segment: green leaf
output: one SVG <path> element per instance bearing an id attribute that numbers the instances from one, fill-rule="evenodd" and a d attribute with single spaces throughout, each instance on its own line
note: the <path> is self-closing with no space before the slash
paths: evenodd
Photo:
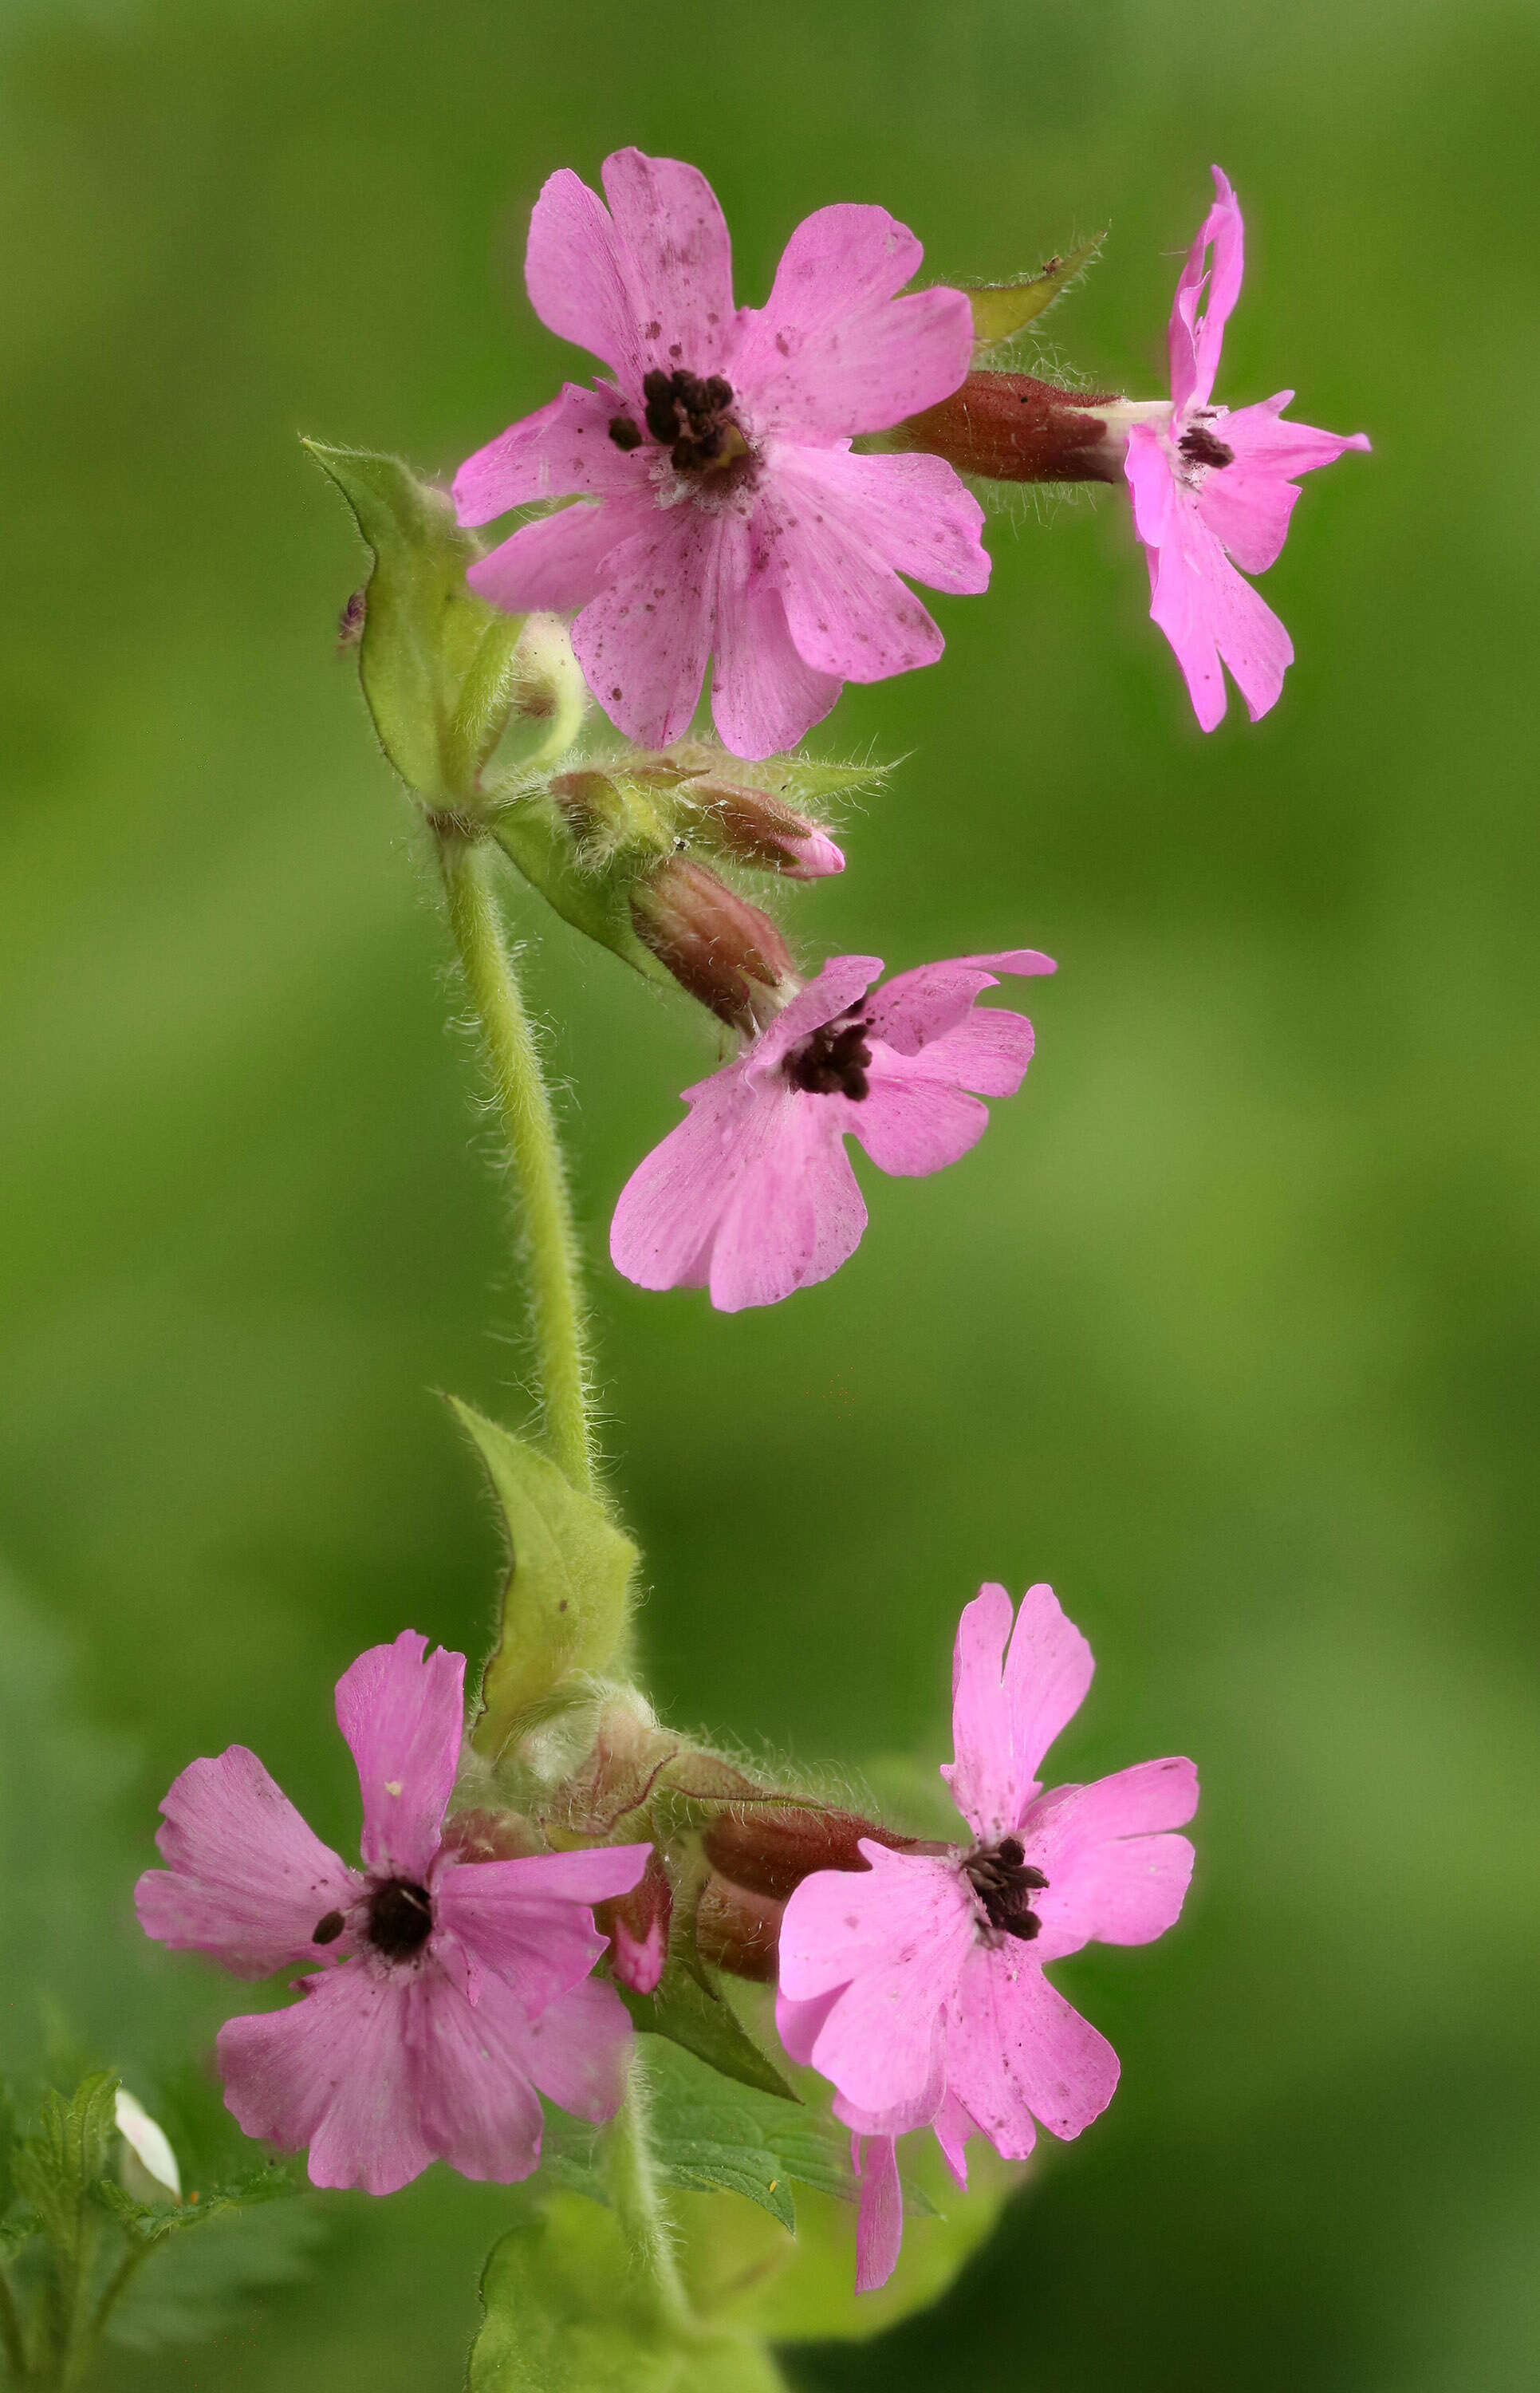
<path id="1" fill-rule="evenodd" d="M 658 2169 L 667 2182 L 685 2190 L 728 2190 L 758 2204 L 790 2232 L 797 2217 L 790 2187 L 795 2183 L 851 2202 L 856 2190 L 849 2163 L 849 2133 L 804 2108 L 742 2083 L 731 2084 L 677 2045 L 656 2041 L 646 2054 L 650 2130 Z"/>
<path id="2" fill-rule="evenodd" d="M 477 1744 L 495 1752 L 517 1720 L 575 1676 L 601 1671 L 613 1660 L 624 1638 L 629 1616 L 629 1589 L 637 1551 L 598 1500 L 573 1488 L 560 1470 L 535 1448 L 456 1398 L 450 1406 L 482 1458 L 502 1512 L 511 1549 L 500 1641 L 482 1680 L 482 1712 L 475 1733 Z"/>
<path id="3" fill-rule="evenodd" d="M 991 2232 L 1005 2199 L 1020 2176 L 975 2141 L 970 2152 L 970 2190 L 957 2190 L 931 2137 L 907 2138 L 899 2147 L 906 2176 L 906 2229 L 901 2255 L 892 2280 L 878 2294 L 855 2294 L 856 2215 L 851 2204 L 812 2190 L 798 2196 L 796 2234 L 790 2240 L 761 2210 L 692 2195 L 675 2196 L 682 2266 L 694 2298 L 706 2317 L 771 2342 L 869 2339 L 936 2301 Z M 930 2199 L 930 2215 L 923 2215 L 913 2195 L 920 2188 Z"/>
<path id="4" fill-rule="evenodd" d="M 638 2029 L 685 2048 L 724 2077 L 794 2104 L 798 2099 L 789 2084 L 745 2030 L 729 2004 L 694 1975 L 685 1957 L 676 1950 L 671 1953 L 655 1993 L 644 1996 L 621 1985 L 618 1988 Z"/>
<path id="5" fill-rule="evenodd" d="M 967 292 L 973 317 L 975 358 L 1011 339 L 1053 305 L 1094 261 L 1106 236 L 1103 231 L 1091 237 L 1065 256 L 1052 258 L 1036 276 L 973 287 Z"/>
<path id="6" fill-rule="evenodd" d="M 511 661 L 524 619 L 502 614 L 468 589 L 464 571 L 482 554 L 478 542 L 459 528 L 450 496 L 417 478 L 401 461 L 362 451 L 332 448 L 308 439 L 303 444 L 345 496 L 372 558 L 359 651 L 360 681 L 382 746 L 409 786 L 431 805 L 451 808 L 476 800 L 478 767 L 492 749 L 506 715 Z"/>
<path id="7" fill-rule="evenodd" d="M 40 2228 L 68 2268 L 80 2258 L 92 2189 L 105 2173 L 114 2125 L 113 2099 L 118 2080 L 110 2073 L 95 2073 L 84 2078 L 67 2100 L 52 2088 L 45 2098 L 38 2129 L 17 2148 L 13 2164 L 16 2190 L 36 2214 Z"/>
<path id="8" fill-rule="evenodd" d="M 546 790 L 537 788 L 506 799 L 489 817 L 492 835 L 515 866 L 564 920 L 651 980 L 672 987 L 671 976 L 634 933 L 630 911 L 630 896 L 639 873 L 654 867 L 669 850 L 649 841 L 625 843 L 598 857 L 583 854 L 574 843 L 571 830 Z"/>
<path id="9" fill-rule="evenodd" d="M 560 2192 L 528 2211 L 492 2249 L 482 2278 L 483 2321 L 472 2350 L 467 2393 L 784 2393 L 784 2381 L 768 2354 L 732 2332 L 686 2335 L 659 2316 L 635 2269 L 614 2215 Z"/>

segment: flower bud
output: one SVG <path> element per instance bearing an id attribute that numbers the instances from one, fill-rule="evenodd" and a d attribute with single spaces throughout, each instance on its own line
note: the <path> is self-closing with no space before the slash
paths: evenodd
<path id="1" fill-rule="evenodd" d="M 163 2130 L 131 2093 L 120 2086 L 114 2094 L 114 2123 L 126 2146 L 121 2161 L 121 2173 L 125 2190 L 137 2200 L 150 2205 L 182 2200 L 180 2175 L 176 2157 Z"/>
<path id="2" fill-rule="evenodd" d="M 738 896 L 708 870 L 682 857 L 672 857 L 633 889 L 629 905 L 636 935 L 687 991 L 731 1027 L 752 1036 L 777 1010 L 795 983 L 795 969 L 785 942 L 769 917 Z"/>
<path id="3" fill-rule="evenodd" d="M 526 619 L 514 651 L 507 688 L 513 711 L 542 727 L 542 752 L 555 757 L 571 748 L 577 739 L 588 704 L 588 691 L 571 645 L 570 634 L 562 617 L 533 612 Z"/>
<path id="4" fill-rule="evenodd" d="M 747 866 L 774 870 L 790 879 L 807 881 L 843 870 L 844 855 L 824 830 L 767 791 L 709 775 L 684 781 L 677 793 L 682 807 L 698 818 L 698 832 L 726 857 Z"/>
<path id="5" fill-rule="evenodd" d="M 609 1937 L 611 1968 L 620 1981 L 640 1995 L 651 1994 L 659 1985 L 665 1963 L 672 1905 L 672 1889 L 660 1856 L 655 1846 L 650 1853 L 641 1880 L 628 1893 L 595 1905 L 594 1919 L 599 1930 Z"/>
<path id="6" fill-rule="evenodd" d="M 1016 482 L 1116 482 L 1121 479 L 1127 426 L 1119 438 L 1109 425 L 1106 412 L 1121 407 L 1116 393 L 1070 391 L 1024 373 L 980 371 L 970 373 L 958 390 L 942 402 L 907 420 L 894 436 L 894 445 L 941 455 L 961 472 L 991 479 Z"/>
<path id="7" fill-rule="evenodd" d="M 776 1980 L 779 1932 L 785 1905 L 776 1899 L 755 1894 L 713 1873 L 701 1891 L 696 1916 L 696 1943 L 701 1959 L 724 1970 L 756 1982 L 772 1983 Z"/>
<path id="8" fill-rule="evenodd" d="M 706 1855 L 721 1876 L 750 1893 L 783 1902 L 805 1877 L 817 1871 L 863 1869 L 867 1864 L 858 1849 L 861 1838 L 871 1840 L 895 1851 L 940 1850 L 852 1812 L 813 1805 L 778 1802 L 736 1807 L 708 1826 L 702 1841 Z"/>

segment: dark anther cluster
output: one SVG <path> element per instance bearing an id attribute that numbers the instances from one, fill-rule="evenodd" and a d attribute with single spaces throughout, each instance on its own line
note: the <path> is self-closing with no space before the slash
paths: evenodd
<path id="1" fill-rule="evenodd" d="M 870 1026 L 862 1017 L 824 1025 L 788 1054 L 782 1066 L 786 1077 L 795 1088 L 811 1094 L 841 1094 L 859 1102 L 868 1094 L 868 1068 L 872 1059 L 866 1035 Z"/>
<path id="2" fill-rule="evenodd" d="M 1041 1922 L 1029 1906 L 1032 1893 L 1047 1889 L 1048 1881 L 1042 1871 L 1025 1863 L 1023 1844 L 1015 1837 L 1008 1837 L 993 1847 L 979 1847 L 964 1861 L 964 1874 L 981 1901 L 992 1928 L 1023 1941 L 1032 1941 L 1040 1933 Z"/>
<path id="3" fill-rule="evenodd" d="M 680 472 L 701 471 L 722 457 L 729 427 L 726 412 L 733 397 L 731 386 L 718 374 L 704 380 L 681 369 L 669 373 L 655 368 L 643 380 L 646 428 L 655 440 L 669 448 L 672 464 Z M 641 434 L 629 417 L 618 417 L 610 424 L 609 436 L 619 447 L 628 451 L 639 445 Z"/>
<path id="4" fill-rule="evenodd" d="M 1179 444 L 1181 454 L 1194 464 L 1224 468 L 1233 462 L 1233 451 L 1203 425 L 1194 425 L 1183 435 Z"/>
<path id="5" fill-rule="evenodd" d="M 433 1926 L 430 1898 L 424 1886 L 398 1876 L 376 1885 L 370 1899 L 368 1935 L 371 1944 L 391 1960 L 405 1960 L 417 1953 L 427 1940 Z"/>

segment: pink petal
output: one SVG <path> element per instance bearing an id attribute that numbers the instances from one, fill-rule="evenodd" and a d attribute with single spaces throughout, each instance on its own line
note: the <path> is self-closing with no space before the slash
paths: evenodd
<path id="1" fill-rule="evenodd" d="M 776 1996 L 776 2023 L 778 2035 L 789 2056 L 800 2065 L 811 2066 L 814 2047 L 830 2011 L 843 1991 L 842 1986 L 837 1984 L 817 1996 L 804 2000 L 793 2000 L 780 1986 Z"/>
<path id="2" fill-rule="evenodd" d="M 545 182 L 532 213 L 526 258 L 526 284 L 535 311 L 551 331 L 609 363 L 632 391 L 639 391 L 643 371 L 638 300 L 630 258 L 609 216 L 597 196 L 569 169 L 561 169 Z"/>
<path id="3" fill-rule="evenodd" d="M 429 1654 L 426 1638 L 408 1629 L 391 1644 L 376 1646 L 359 1656 L 337 1683 L 337 1722 L 358 1766 L 363 1807 L 362 1854 L 369 1871 L 424 1880 L 437 1851 L 441 1826 L 458 1765 L 463 1723 L 464 1656 L 437 1647 Z"/>
<path id="4" fill-rule="evenodd" d="M 1244 227 L 1233 188 L 1217 165 L 1213 171 L 1216 197 L 1194 243 L 1178 283 L 1169 327 L 1169 356 L 1172 404 L 1178 410 L 1207 405 L 1219 365 L 1225 325 L 1238 297 L 1244 273 Z M 1211 244 L 1214 252 L 1211 276 L 1205 278 L 1205 258 Z M 1200 320 L 1197 312 L 1207 279 L 1207 304 Z"/>
<path id="5" fill-rule="evenodd" d="M 470 2179 L 505 2183 L 528 2178 L 539 2163 L 544 2117 L 529 2066 L 529 2025 L 516 1993 L 496 1980 L 488 1981 L 475 2007 L 448 1979 L 425 1969 L 413 1983 L 415 2033 L 411 2060 L 423 2136 L 433 2153 Z"/>
<path id="6" fill-rule="evenodd" d="M 629 2014 L 614 1987 L 592 1977 L 554 2000 L 528 2028 L 526 2047 L 530 2076 L 542 2093 L 568 2112 L 596 2124 L 613 2117 L 624 2095 L 626 2066 L 632 2049 L 633 2027 Z"/>
<path id="7" fill-rule="evenodd" d="M 611 561 L 617 550 L 635 537 L 640 525 L 651 517 L 650 504 L 644 513 L 613 499 L 595 505 L 580 501 L 521 527 L 466 571 L 467 583 L 480 597 L 512 614 L 542 609 L 564 613 L 588 605 L 612 576 Z"/>
<path id="8" fill-rule="evenodd" d="M 840 1099 L 809 1095 L 784 1086 L 777 1092 L 767 1089 L 756 1098 L 758 1139 L 751 1152 L 741 1149 L 712 1241 L 709 1277 L 711 1302 L 718 1311 L 732 1312 L 781 1301 L 796 1289 L 826 1280 L 855 1250 L 867 1223 L 866 1209 L 840 1136 L 846 1106 Z"/>
<path id="9" fill-rule="evenodd" d="M 998 1009 L 976 1013 L 932 1044 L 924 1055 L 923 1069 L 977 1094 L 995 1096 L 1011 1095 L 1018 1090 L 1035 1051 L 1035 1034 L 1030 1020 L 1011 1011 Z"/>
<path id="10" fill-rule="evenodd" d="M 303 1981 L 303 1996 L 284 2010 L 229 2020 L 219 2032 L 215 2047 L 228 2108 L 246 2134 L 291 2151 L 309 2147 L 309 2178 L 320 2187 L 356 2187 L 376 2195 L 396 2191 L 421 2173 L 435 2156 L 422 2131 L 412 2047 L 421 2025 L 416 1977 L 381 1970 L 372 1962 L 357 1959 Z"/>
<path id="11" fill-rule="evenodd" d="M 781 427 L 800 438 L 838 439 L 887 427 L 949 395 L 965 378 L 972 357 L 972 314 L 963 294 L 939 289 L 894 298 L 920 264 L 923 249 L 913 234 L 879 207 L 845 203 L 824 208 L 799 225 L 783 254 L 766 307 L 749 312 L 735 360 L 735 384 L 746 393 L 757 428 Z"/>
<path id="12" fill-rule="evenodd" d="M 851 2162 L 859 2181 L 855 2293 L 874 2292 L 889 2280 L 896 2264 L 902 2242 L 903 2207 L 894 2141 L 890 2136 L 865 2139 L 853 2135 Z"/>
<path id="13" fill-rule="evenodd" d="M 954 2093 L 949 2089 L 932 2125 L 948 2169 L 960 2189 L 967 2190 L 966 2145 L 970 2137 L 978 2132 L 977 2125 Z"/>
<path id="14" fill-rule="evenodd" d="M 945 459 L 921 453 L 858 454 L 842 448 L 788 447 L 776 452 L 781 481 L 796 489 L 799 514 L 822 511 L 851 544 L 866 549 L 874 559 L 933 588 L 959 595 L 978 594 L 987 587 L 992 561 L 982 544 L 983 508 Z"/>
<path id="15" fill-rule="evenodd" d="M 757 760 L 790 748 L 833 708 L 842 686 L 839 680 L 806 664 L 792 645 L 779 590 L 750 520 L 734 515 L 724 520 L 719 552 L 711 703 L 714 724 L 726 747 L 737 756 Z M 820 862 L 813 870 L 840 870 L 840 863 Z M 830 842 L 820 844 L 837 857 Z"/>
<path id="16" fill-rule="evenodd" d="M 782 517 L 777 564 L 792 642 L 806 661 L 820 671 L 860 683 L 869 683 L 936 661 L 944 648 L 943 635 L 921 603 L 871 549 L 866 536 L 809 477 L 803 478 L 798 469 L 812 451 L 783 451 L 777 454 L 777 503 Z"/>
<path id="17" fill-rule="evenodd" d="M 709 1275 L 711 1242 L 729 1192 L 741 1170 L 751 1167 L 758 1144 L 754 1125 L 760 1100 L 745 1079 L 741 1065 L 734 1063 L 689 1092 L 690 1113 L 632 1173 L 618 1201 L 611 1226 L 610 1251 L 615 1267 L 636 1285 L 650 1288 L 704 1285 Z"/>
<path id="18" fill-rule="evenodd" d="M 733 300 L 730 241 L 721 208 L 706 178 L 694 166 L 627 148 L 607 158 L 601 174 L 617 232 L 626 250 L 639 314 L 644 365 L 683 369 L 702 378 L 722 367 L 737 327 Z"/>
<path id="19" fill-rule="evenodd" d="M 972 1936 L 975 1916 L 954 1862 L 946 1856 L 897 1853 L 864 1838 L 859 1846 L 870 1867 L 857 1871 L 819 1871 L 802 1881 L 788 1899 L 779 1940 L 779 1983 L 782 1994 L 794 2003 L 803 2003 L 841 1988 L 860 1972 L 892 1964 L 961 1929 Z"/>
<path id="20" fill-rule="evenodd" d="M 1181 1912 L 1194 1858 L 1188 1838 L 1167 1833 L 1190 1820 L 1197 1804 L 1197 1773 L 1184 1759 L 1142 1764 L 1086 1786 L 1057 1789 L 1032 1804 L 1021 1826 L 1028 1859 L 1049 1878 L 1048 1889 L 1033 1902 L 1043 1926 L 1033 1954 L 1040 1963 L 1077 1950 L 1092 1939 L 1117 1944 L 1143 1944 L 1167 1931 Z"/>
<path id="21" fill-rule="evenodd" d="M 589 687 L 605 713 L 628 738 L 648 746 L 664 746 L 686 730 L 698 700 L 712 634 L 722 517 L 687 500 L 675 507 L 653 510 L 645 527 L 613 551 L 607 563 L 607 585 L 584 608 L 572 627 L 573 646 Z"/>
<path id="22" fill-rule="evenodd" d="M 1211 731 L 1224 715 L 1226 700 L 1221 663 L 1230 668 L 1254 721 L 1275 703 L 1294 649 L 1284 626 L 1230 563 L 1218 538 L 1203 519 L 1198 498 L 1176 488 L 1154 434 L 1136 425 L 1129 437 L 1126 471 L 1134 492 L 1136 523 L 1146 543 L 1158 508 L 1163 528 L 1157 544 L 1151 547 L 1152 618 L 1166 634 L 1177 657 L 1202 729 Z"/>
<path id="23" fill-rule="evenodd" d="M 517 422 L 465 462 L 456 474 L 453 491 L 458 520 L 463 527 L 484 524 L 514 507 L 581 492 L 593 496 L 629 490 L 648 491 L 646 459 L 641 451 L 624 452 L 608 437 L 608 426 L 624 404 L 614 387 L 597 389 L 568 384 L 549 404 Z"/>
<path id="24" fill-rule="evenodd" d="M 1281 550 L 1298 492 L 1291 477 L 1332 463 L 1351 449 L 1368 449 L 1365 436 L 1339 437 L 1280 420 L 1279 412 L 1292 394 L 1286 393 L 1255 406 L 1225 413 L 1215 428 L 1233 454 L 1233 464 L 1205 472 L 1195 496 L 1202 518 L 1246 573 L 1267 570 Z"/>
<path id="25" fill-rule="evenodd" d="M 259 1978 L 293 1962 L 323 1957 L 314 1940 L 315 1928 L 333 1911 L 348 1912 L 362 1891 L 361 1879 L 318 1839 L 253 1753 L 234 1746 L 217 1758 L 194 1760 L 175 1781 L 161 1807 L 164 1821 L 156 1840 L 168 1870 L 145 1872 L 136 1889 L 136 1907 L 144 1932 L 176 1949 L 204 1952 L 241 1978 Z"/>
<path id="26" fill-rule="evenodd" d="M 830 959 L 785 1007 L 743 1059 L 743 1070 L 757 1082 L 770 1077 L 794 1045 L 851 1009 L 882 973 L 881 960 L 871 957 L 848 956 Z"/>
<path id="27" fill-rule="evenodd" d="M 1049 1746 L 1078 1707 L 1090 1685 L 1093 1666 L 1090 1645 L 1063 1614 L 1050 1587 L 1036 1584 L 1024 1598 L 1012 1637 L 1011 1600 L 1002 1587 L 989 1583 L 966 1608 L 960 1617 L 954 1654 L 954 1763 L 941 1767 L 958 1806 L 981 1838 L 990 1842 L 1016 1831 L 1036 1787 L 1037 1770 Z M 1001 1669 L 1008 1635 L 1011 1649 Z"/>
<path id="28" fill-rule="evenodd" d="M 997 984 L 996 974 L 1005 972 L 1022 975 L 1051 974 L 1056 968 L 1051 960 L 1033 950 L 1018 950 L 994 955 L 973 956 L 920 966 L 894 976 L 874 997 L 865 1013 L 880 1039 L 901 1053 L 910 1056 L 965 1020 L 979 995 Z"/>
<path id="29" fill-rule="evenodd" d="M 920 2125 L 933 2115 L 944 2092 L 945 2016 L 961 1968 L 977 1933 L 973 1906 L 952 1863 L 935 1857 L 894 1854 L 866 1839 L 859 1848 L 871 1864 L 869 1872 L 820 1872 L 803 1881 L 788 1901 L 779 1946 L 781 1988 L 794 2003 L 843 1985 L 810 2047 L 813 2063 L 868 2121 L 889 2133 Z"/>
<path id="30" fill-rule="evenodd" d="M 988 1125 L 987 1107 L 933 1071 L 919 1068 L 907 1059 L 892 1055 L 876 1044 L 868 1076 L 868 1092 L 865 1100 L 848 1103 L 848 1126 L 875 1165 L 887 1173 L 901 1176 L 923 1176 L 955 1162 L 979 1141 Z"/>
<path id="31" fill-rule="evenodd" d="M 1111 2046 L 1048 1982 L 1040 1969 L 1013 1942 L 998 1951 L 978 1944 L 964 1969 L 951 2020 L 947 2057 L 948 2087 L 1006 2159 L 1024 2159 L 1034 2148 L 1035 2120 L 1064 2139 L 1075 2137 L 1107 2106 L 1117 2084 L 1118 2063 Z"/>
<path id="32" fill-rule="evenodd" d="M 471 1999 L 479 2001 L 484 1972 L 502 1980 L 516 1990 L 525 2012 L 530 2017 L 588 1976 L 606 1950 L 607 1940 L 594 1927 L 591 1904 L 630 1890 L 640 1878 L 651 1849 L 644 1844 L 467 1863 L 445 1863 L 436 1876 L 433 1891 L 436 1924 L 456 1937 L 469 1958 Z"/>

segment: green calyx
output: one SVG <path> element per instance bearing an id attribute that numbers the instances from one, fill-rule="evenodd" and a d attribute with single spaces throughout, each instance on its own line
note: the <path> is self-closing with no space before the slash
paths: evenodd
<path id="1" fill-rule="evenodd" d="M 973 317 L 975 367 L 994 361 L 994 355 L 1056 303 L 1084 274 L 1096 258 L 1105 239 L 1105 231 L 1097 233 L 1063 256 L 1053 257 L 1035 275 L 972 287 L 966 291 Z"/>

